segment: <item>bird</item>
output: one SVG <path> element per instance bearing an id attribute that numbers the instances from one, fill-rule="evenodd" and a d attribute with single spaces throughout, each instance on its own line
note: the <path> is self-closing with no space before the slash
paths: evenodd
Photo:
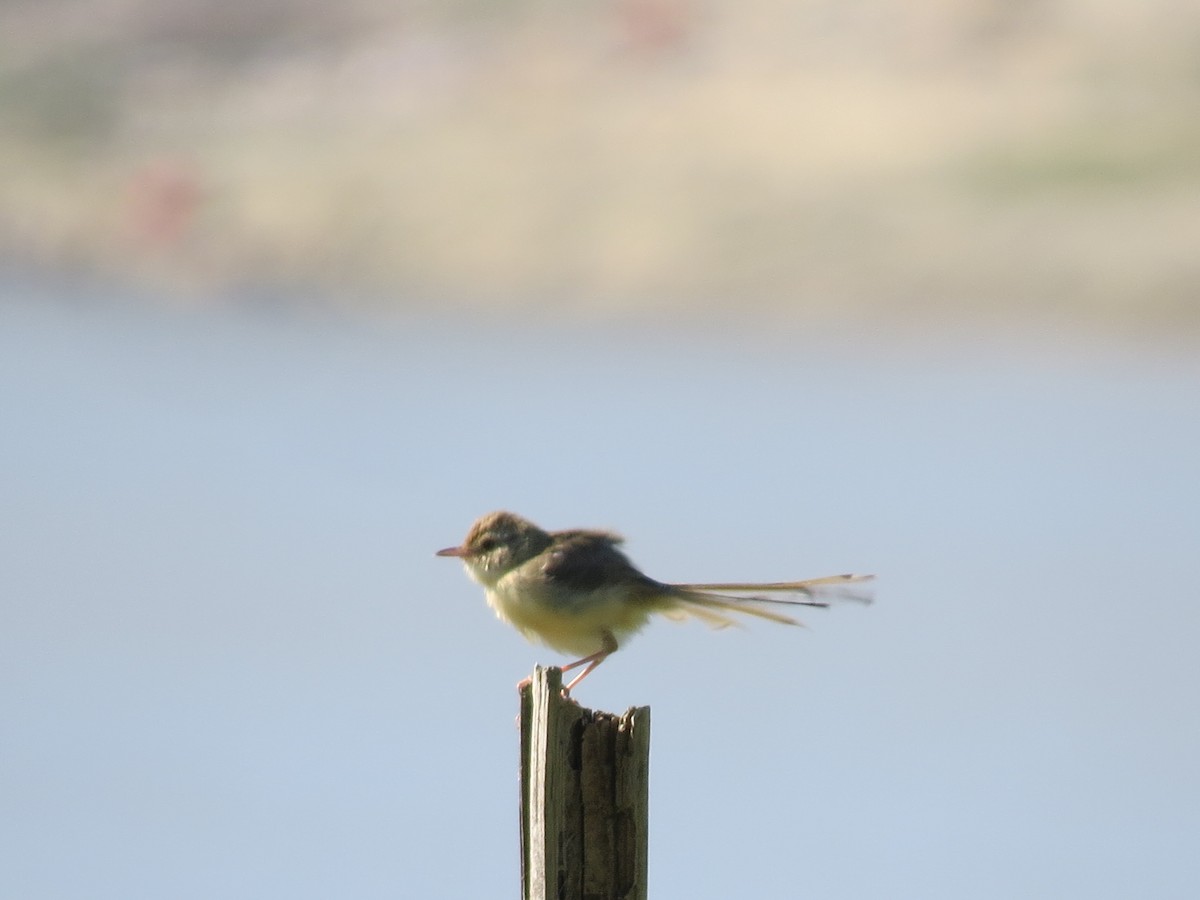
<path id="1" fill-rule="evenodd" d="M 672 619 L 695 618 L 719 629 L 738 623 L 730 614 L 742 614 L 790 625 L 803 624 L 779 609 L 787 606 L 828 607 L 832 599 L 842 598 L 870 602 L 870 595 L 853 589 L 838 591 L 840 587 L 870 581 L 873 575 L 844 574 L 791 582 L 675 584 L 660 582 L 642 573 L 620 549 L 623 537 L 610 531 L 576 529 L 550 532 L 509 511 L 495 511 L 476 519 L 462 544 L 437 551 L 437 556 L 461 559 L 469 576 L 484 587 L 488 604 L 500 618 L 529 639 L 578 658 L 560 667 L 562 672 L 582 669 L 564 688 L 565 696 L 658 613 Z"/>

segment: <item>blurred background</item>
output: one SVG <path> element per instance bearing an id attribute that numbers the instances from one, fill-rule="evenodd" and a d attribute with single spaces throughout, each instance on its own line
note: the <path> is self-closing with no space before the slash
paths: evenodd
<path id="1" fill-rule="evenodd" d="M 457 563 L 433 557 L 487 510 L 509 507 L 549 528 L 594 526 L 625 532 L 633 561 L 663 581 L 780 580 L 862 570 L 879 574 L 876 605 L 811 613 L 807 629 L 656 624 L 584 682 L 578 700 L 599 709 L 653 706 L 650 887 L 652 897 L 1193 898 L 1200 889 L 1200 720 L 1196 560 L 1200 537 L 1200 10 L 1177 0 L 974 0 L 970 2 L 613 0 L 589 5 L 191 0 L 2 0 L 0 25 L 0 895 L 15 898 L 489 897 L 518 891 L 516 681 L 556 657 L 496 621 Z"/>

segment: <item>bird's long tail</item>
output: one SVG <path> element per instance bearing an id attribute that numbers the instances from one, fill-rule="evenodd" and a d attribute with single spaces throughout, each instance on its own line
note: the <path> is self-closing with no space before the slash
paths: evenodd
<path id="1" fill-rule="evenodd" d="M 766 606 L 800 606 L 827 608 L 837 601 L 852 601 L 870 603 L 872 599 L 869 590 L 850 588 L 846 586 L 870 581 L 875 576 L 846 574 L 793 582 L 684 584 L 670 585 L 669 604 L 661 611 L 670 618 L 694 617 L 717 629 L 739 624 L 726 613 L 744 614 L 784 624 L 803 625 L 799 620 Z"/>

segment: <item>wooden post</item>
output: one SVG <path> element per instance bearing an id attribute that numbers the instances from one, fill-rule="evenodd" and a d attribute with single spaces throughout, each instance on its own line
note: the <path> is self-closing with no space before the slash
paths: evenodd
<path id="1" fill-rule="evenodd" d="M 560 669 L 537 667 L 521 694 L 521 824 L 523 900 L 646 900 L 650 707 L 630 708 L 623 716 L 589 710 L 561 696 L 562 678 Z"/>

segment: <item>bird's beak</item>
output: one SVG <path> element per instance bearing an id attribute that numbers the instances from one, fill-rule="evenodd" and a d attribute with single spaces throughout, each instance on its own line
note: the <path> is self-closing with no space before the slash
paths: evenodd
<path id="1" fill-rule="evenodd" d="M 450 547 L 437 551 L 435 555 L 442 557 L 457 557 L 464 558 L 469 555 L 469 551 L 464 547 L 457 546 L 453 547 Z"/>

